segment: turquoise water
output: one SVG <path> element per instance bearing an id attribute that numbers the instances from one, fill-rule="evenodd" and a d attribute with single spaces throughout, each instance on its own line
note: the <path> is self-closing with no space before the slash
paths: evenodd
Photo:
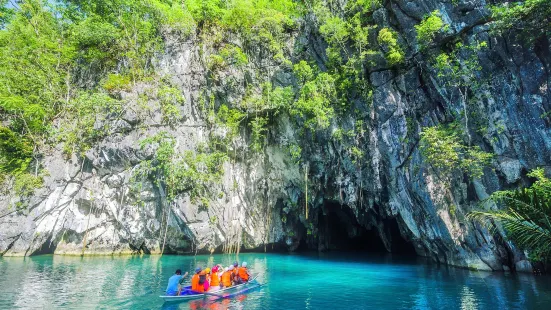
<path id="1" fill-rule="evenodd" d="M 24 308 L 43 309 L 86 309 L 91 308 L 122 309 L 346 309 L 547 309 L 551 304 L 551 278 L 544 276 L 478 272 L 442 267 L 417 260 L 398 260 L 388 256 L 364 256 L 350 253 L 344 254 L 311 254 L 305 255 L 249 253 L 239 255 L 239 261 L 247 261 L 253 273 L 260 273 L 259 282 L 267 283 L 262 287 L 230 300 L 200 300 L 177 303 L 164 303 L 158 296 L 165 290 L 167 280 L 177 268 L 190 271 L 197 265 L 220 263 L 227 265 L 235 260 L 235 256 L 224 255 L 198 256 L 85 257 L 45 256 L 26 258 L 0 258 L 0 309 Z"/>

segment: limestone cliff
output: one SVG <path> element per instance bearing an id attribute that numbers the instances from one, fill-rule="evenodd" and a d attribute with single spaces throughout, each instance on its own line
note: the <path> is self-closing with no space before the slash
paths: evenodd
<path id="1" fill-rule="evenodd" d="M 541 116 L 550 109 L 550 41 L 544 38 L 527 45 L 510 36 L 489 33 L 487 1 L 388 0 L 372 14 L 377 25 L 394 29 L 405 55 L 405 62 L 397 67 L 377 57 L 363 73 L 373 87 L 371 101 L 358 99 L 349 111 L 335 118 L 328 129 L 305 139 L 297 125 L 287 113 L 272 115 L 266 144 L 259 153 L 246 152 L 246 146 L 250 141 L 250 128 L 241 128 L 237 139 L 227 150 L 231 159 L 225 163 L 223 180 L 212 188 L 216 193 L 208 207 L 193 202 L 184 193 L 173 203 L 166 203 L 164 189 L 148 181 L 136 195 L 132 190 L 132 172 L 155 151 L 141 148 L 138 141 L 164 130 L 175 137 L 178 151 L 195 150 L 203 143 L 227 132 L 209 125 L 201 108 L 204 93 L 214 96 L 216 104 L 238 102 L 250 88 L 259 93 L 262 82 L 269 81 L 276 86 L 296 86 L 297 80 L 290 66 L 266 56 L 261 47 L 248 50 L 249 63 L 239 70 L 232 66 L 218 69 L 215 78 L 207 67 L 208 59 L 215 49 L 198 33 L 186 39 L 166 36 L 165 52 L 156 58 L 156 69 L 181 90 L 186 101 L 180 108 L 183 119 L 173 126 L 163 125 L 159 108 L 154 101 L 148 103 L 153 109 L 144 115 L 138 97 L 150 87 L 145 83 L 119 94 L 127 103 L 123 116 L 113 121 L 111 134 L 90 149 L 84 158 L 65 159 L 59 147 L 43 158 L 43 166 L 50 173 L 45 178 L 45 187 L 35 192 L 25 211 L 16 211 L 11 207 L 18 197 L 0 196 L 0 254 L 14 256 L 44 253 L 71 254 L 161 253 L 165 242 L 164 253 L 189 253 L 226 250 L 233 246 L 263 251 L 278 248 L 338 249 L 344 239 L 376 244 L 389 251 L 398 251 L 407 244 L 418 254 L 446 264 L 486 270 L 530 269 L 525 256 L 515 246 L 465 218 L 465 214 L 494 191 L 524 183 L 527 170 L 548 165 L 551 158 L 551 134 L 549 119 Z M 488 47 L 477 54 L 481 67 L 481 78 L 489 81 L 474 104 L 484 131 L 473 130 L 472 143 L 497 155 L 482 177 L 474 179 L 459 173 L 449 182 L 443 182 L 436 171 L 427 164 L 419 150 L 420 128 L 450 122 L 464 108 L 452 95 L 455 87 L 443 84 L 417 40 L 415 27 L 427 14 L 439 10 L 450 30 L 435 42 L 443 46 L 458 37 L 467 42 L 486 42 Z M 326 53 L 327 44 L 318 31 L 316 16 L 307 14 L 298 20 L 299 26 L 286 34 L 284 52 L 293 61 L 306 57 L 323 69 L 328 61 Z M 365 131 L 352 137 L 335 140 L 331 136 L 337 129 L 352 130 L 359 119 L 364 123 Z M 302 159 L 299 164 L 288 152 L 291 144 L 301 145 Z M 226 39 L 239 46 L 243 44 L 237 36 Z M 361 149 L 361 156 L 350 151 L 352 146 Z M 306 187 L 309 204 L 305 207 Z"/>

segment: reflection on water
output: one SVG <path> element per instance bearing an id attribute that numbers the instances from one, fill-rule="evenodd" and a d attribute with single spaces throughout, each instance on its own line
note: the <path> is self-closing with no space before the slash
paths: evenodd
<path id="1" fill-rule="evenodd" d="M 21 308 L 73 308 L 206 309 L 418 309 L 546 309 L 551 303 L 551 282 L 549 277 L 507 273 L 476 272 L 453 268 L 440 267 L 422 261 L 398 259 L 389 256 L 370 256 L 351 254 L 316 254 L 302 255 L 254 254 L 242 254 L 238 257 L 226 255 L 202 256 L 149 256 L 91 257 L 43 256 L 27 258 L 0 258 L 0 309 Z M 218 262 L 229 266 L 234 260 L 247 261 L 253 273 L 259 273 L 259 282 L 267 284 L 262 287 L 230 299 L 209 298 L 177 303 L 164 303 L 159 297 L 166 287 L 166 282 L 176 269 L 192 270 L 197 266 L 211 266 Z"/>

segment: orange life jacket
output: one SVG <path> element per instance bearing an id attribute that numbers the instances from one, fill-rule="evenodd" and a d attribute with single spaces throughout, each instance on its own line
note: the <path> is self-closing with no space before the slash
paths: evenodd
<path id="1" fill-rule="evenodd" d="M 203 284 L 199 284 L 199 274 L 195 274 L 192 278 L 191 283 L 191 288 L 193 291 L 200 292 L 204 292 L 204 286 Z"/>
<path id="2" fill-rule="evenodd" d="M 199 287 L 198 281 L 199 283 L 199 276 L 200 275 L 196 274 L 192 276 L 191 283 L 191 289 L 193 290 L 197 290 L 198 285 Z"/>
<path id="3" fill-rule="evenodd" d="M 222 274 L 222 284 L 224 287 L 228 287 L 231 286 L 232 282 L 232 271 L 227 271 Z"/>
<path id="4" fill-rule="evenodd" d="M 239 267 L 235 267 L 232 272 L 233 272 L 234 275 L 237 276 L 239 272 Z"/>
<path id="5" fill-rule="evenodd" d="M 239 269 L 238 274 L 240 278 L 244 281 L 248 281 L 249 277 L 249 276 L 247 272 L 247 268 L 246 267 L 242 267 L 240 268 Z"/>
<path id="6" fill-rule="evenodd" d="M 211 276 L 211 279 L 210 286 L 219 286 L 220 284 L 220 278 L 218 274 L 218 273 L 213 272 Z"/>

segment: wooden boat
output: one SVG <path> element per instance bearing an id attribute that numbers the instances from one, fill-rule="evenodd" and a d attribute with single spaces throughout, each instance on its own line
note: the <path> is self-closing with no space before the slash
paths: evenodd
<path id="1" fill-rule="evenodd" d="M 260 285 L 255 281 L 258 276 L 258 274 L 253 277 L 246 283 L 240 284 L 214 291 L 210 291 L 206 294 L 196 293 L 191 292 L 191 286 L 187 286 L 183 288 L 183 292 L 188 293 L 184 295 L 174 296 L 162 295 L 158 297 L 162 298 L 165 302 L 174 301 L 183 301 L 197 299 L 212 296 L 216 296 L 222 293 L 237 290 L 235 289 L 249 287 L 254 284 L 255 288 Z M 247 288 L 248 289 L 242 291 L 248 291 L 251 289 Z M 229 297 L 233 297 L 233 295 Z"/>

